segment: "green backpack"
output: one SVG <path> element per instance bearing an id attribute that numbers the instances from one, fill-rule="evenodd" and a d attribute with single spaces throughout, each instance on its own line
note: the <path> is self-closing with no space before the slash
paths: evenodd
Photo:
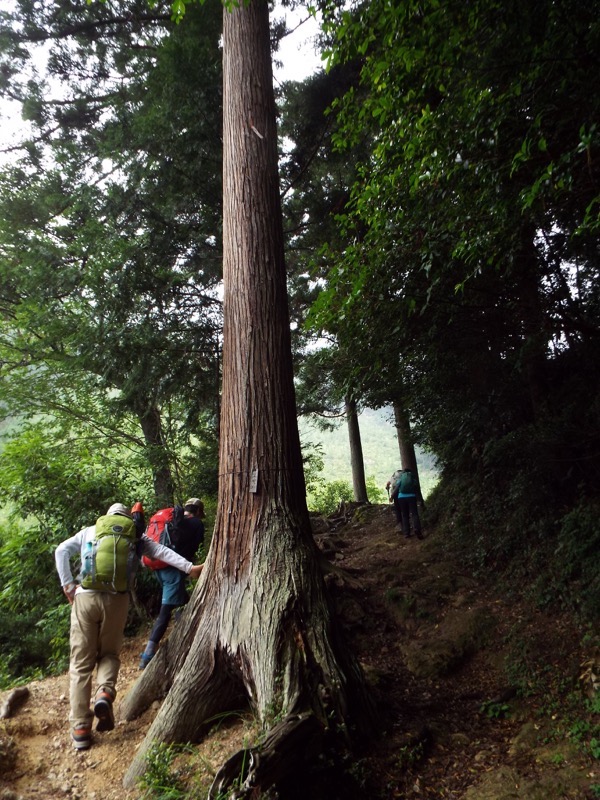
<path id="1" fill-rule="evenodd" d="M 400 478 L 399 485 L 399 494 L 416 494 L 417 490 L 417 482 L 413 473 L 409 470 L 404 470 Z"/>
<path id="2" fill-rule="evenodd" d="M 96 523 L 96 538 L 88 546 L 84 559 L 81 584 L 84 589 L 91 589 L 99 591 L 124 592 L 128 590 L 131 577 L 137 565 L 136 546 L 136 529 L 133 519 L 119 515 L 106 515 L 99 518 Z"/>

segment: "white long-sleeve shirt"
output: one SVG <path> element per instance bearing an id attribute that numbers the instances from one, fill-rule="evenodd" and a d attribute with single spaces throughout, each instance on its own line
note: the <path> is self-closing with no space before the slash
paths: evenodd
<path id="1" fill-rule="evenodd" d="M 94 540 L 97 528 L 93 525 L 81 530 L 73 536 L 59 544 L 55 551 L 55 560 L 61 586 L 65 587 L 74 583 L 70 562 L 71 557 L 79 555 L 81 563 L 83 563 L 85 551 L 89 542 Z M 155 542 L 143 535 L 139 541 L 141 541 L 141 553 L 155 559 L 159 559 L 188 574 L 193 567 L 193 563 L 184 558 L 171 549 Z M 77 592 L 95 591 L 78 586 Z"/>

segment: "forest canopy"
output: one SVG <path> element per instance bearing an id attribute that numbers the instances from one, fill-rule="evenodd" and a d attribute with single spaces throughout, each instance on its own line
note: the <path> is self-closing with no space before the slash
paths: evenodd
<path id="1" fill-rule="evenodd" d="M 598 4 L 567 1 L 374 2 L 323 5 L 322 41 L 329 67 L 300 83 L 288 83 L 278 92 L 281 182 L 298 407 L 318 415 L 340 410 L 349 397 L 361 407 L 401 406 L 409 419 L 414 443 L 433 453 L 442 479 L 427 505 L 429 524 L 439 525 L 475 568 L 497 572 L 508 568 L 545 602 L 567 602 L 588 621 L 598 615 L 600 590 L 595 562 L 600 470 L 599 221 L 600 18 Z M 0 411 L 7 427 L 0 476 L 1 500 L 16 518 L 27 519 L 28 535 L 17 544 L 8 521 L 0 528 L 0 571 L 11 608 L 28 576 L 14 574 L 14 553 L 25 543 L 36 558 L 48 559 L 56 542 L 119 494 L 152 504 L 189 494 L 216 495 L 222 340 L 221 11 L 219 4 L 189 5 L 182 24 L 172 22 L 170 3 L 125 0 L 91 4 L 17 2 L 0 16 L 0 93 L 22 107 L 31 132 L 23 142 L 12 142 L 0 176 Z M 59 587 L 45 587 L 48 620 L 58 613 Z M 45 71 L 33 67 L 32 56 L 42 42 L 47 56 Z M 328 362 L 315 360 L 315 344 L 326 341 Z"/>
<path id="2" fill-rule="evenodd" d="M 599 540 L 592 521 L 597 509 L 600 449 L 598 365 L 599 94 L 597 90 L 600 36 L 597 3 L 583 7 L 573 2 L 499 3 L 486 1 L 473 3 L 366 3 L 333 12 L 325 25 L 331 36 L 330 63 L 358 65 L 359 81 L 333 104 L 338 127 L 332 138 L 334 147 L 348 156 L 369 142 L 367 155 L 356 164 L 357 175 L 337 221 L 344 244 L 328 251 L 327 286 L 310 310 L 313 325 L 335 325 L 338 338 L 351 346 L 366 391 L 400 385 L 415 425 L 417 440 L 434 451 L 443 470 L 436 505 L 452 539 L 480 566 L 490 571 L 510 564 L 526 577 L 537 573 L 546 599 L 562 599 L 587 615 L 598 612 L 598 575 L 590 560 Z"/>

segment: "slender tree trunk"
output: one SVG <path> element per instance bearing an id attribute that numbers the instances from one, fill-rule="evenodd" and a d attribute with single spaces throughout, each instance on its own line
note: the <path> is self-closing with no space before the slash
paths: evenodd
<path id="1" fill-rule="evenodd" d="M 138 413 L 140 423 L 146 444 L 147 454 L 152 470 L 154 491 L 159 507 L 167 507 L 173 504 L 174 492 L 174 485 L 171 470 L 168 462 L 166 445 L 163 434 L 160 410 L 152 406 Z"/>
<path id="2" fill-rule="evenodd" d="M 354 500 L 357 502 L 368 502 L 363 455 L 356 401 L 348 396 L 345 401 L 345 408 L 348 428 L 352 476 Z"/>
<path id="3" fill-rule="evenodd" d="M 521 357 L 522 368 L 529 393 L 533 421 L 544 418 L 547 412 L 548 387 L 547 374 L 547 348 L 550 335 L 547 329 L 546 314 L 542 304 L 538 274 L 537 257 L 534 241 L 535 232 L 526 226 L 522 234 L 522 247 L 518 262 L 520 269 L 520 277 L 519 284 L 524 340 Z"/>
<path id="4" fill-rule="evenodd" d="M 333 725 L 345 725 L 352 712 L 359 727 L 369 716 L 370 704 L 359 666 L 338 639 L 320 570 L 307 510 L 295 405 L 278 180 L 274 98 L 272 84 L 267 0 L 252 0 L 224 13 L 224 334 L 219 496 L 214 533 L 202 578 L 183 617 L 122 706 L 120 714 L 131 719 L 170 687 L 169 693 L 125 777 L 124 784 L 130 788 L 145 768 L 144 757 L 153 741 L 198 741 L 214 714 L 236 707 L 244 697 L 264 722 L 273 712 L 281 717 L 307 711 L 323 733 Z M 247 792 L 268 788 L 258 785 Z"/>
<path id="5" fill-rule="evenodd" d="M 409 469 L 415 474 L 418 480 L 419 475 L 415 449 L 411 429 L 409 415 L 404 406 L 400 401 L 396 400 L 393 403 L 394 419 L 396 428 L 402 469 Z M 423 506 L 424 502 L 419 482 L 419 494 L 418 499 Z"/>
<path id="6" fill-rule="evenodd" d="M 398 401 L 394 401 L 393 406 L 395 427 L 396 427 L 400 456 L 401 465 L 402 469 L 409 469 L 418 475 L 418 470 L 415 450 L 410 425 L 409 417 L 403 405 Z"/>

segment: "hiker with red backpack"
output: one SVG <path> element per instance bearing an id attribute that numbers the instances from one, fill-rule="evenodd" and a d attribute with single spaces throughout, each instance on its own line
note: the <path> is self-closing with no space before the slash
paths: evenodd
<path id="1" fill-rule="evenodd" d="M 146 531 L 146 535 L 171 547 L 180 555 L 190 560 L 194 560 L 198 550 L 204 541 L 204 505 L 199 498 L 189 498 L 184 505 L 158 511 L 149 521 Z M 143 564 L 153 570 L 162 588 L 161 607 L 144 651 L 141 655 L 139 669 L 145 669 L 156 653 L 161 639 L 166 631 L 172 615 L 175 609 L 188 603 L 189 597 L 186 587 L 186 574 L 162 562 L 144 558 Z"/>
<path id="2" fill-rule="evenodd" d="M 153 541 L 144 535 L 143 510 L 138 503 L 131 512 L 124 504 L 115 503 L 94 524 L 83 529 L 57 546 L 55 553 L 55 561 L 62 588 L 71 605 L 70 654 L 70 726 L 73 745 L 78 750 L 86 750 L 92 745 L 92 724 L 95 716 L 98 720 L 96 731 L 105 732 L 114 729 L 113 705 L 120 663 L 119 655 L 122 645 L 129 604 L 129 589 L 142 554 L 162 560 L 196 579 L 203 569 L 169 548 Z M 81 571 L 76 581 L 71 573 L 70 558 L 80 556 Z M 94 668 L 97 668 L 97 688 L 92 711 L 90 706 Z"/>

